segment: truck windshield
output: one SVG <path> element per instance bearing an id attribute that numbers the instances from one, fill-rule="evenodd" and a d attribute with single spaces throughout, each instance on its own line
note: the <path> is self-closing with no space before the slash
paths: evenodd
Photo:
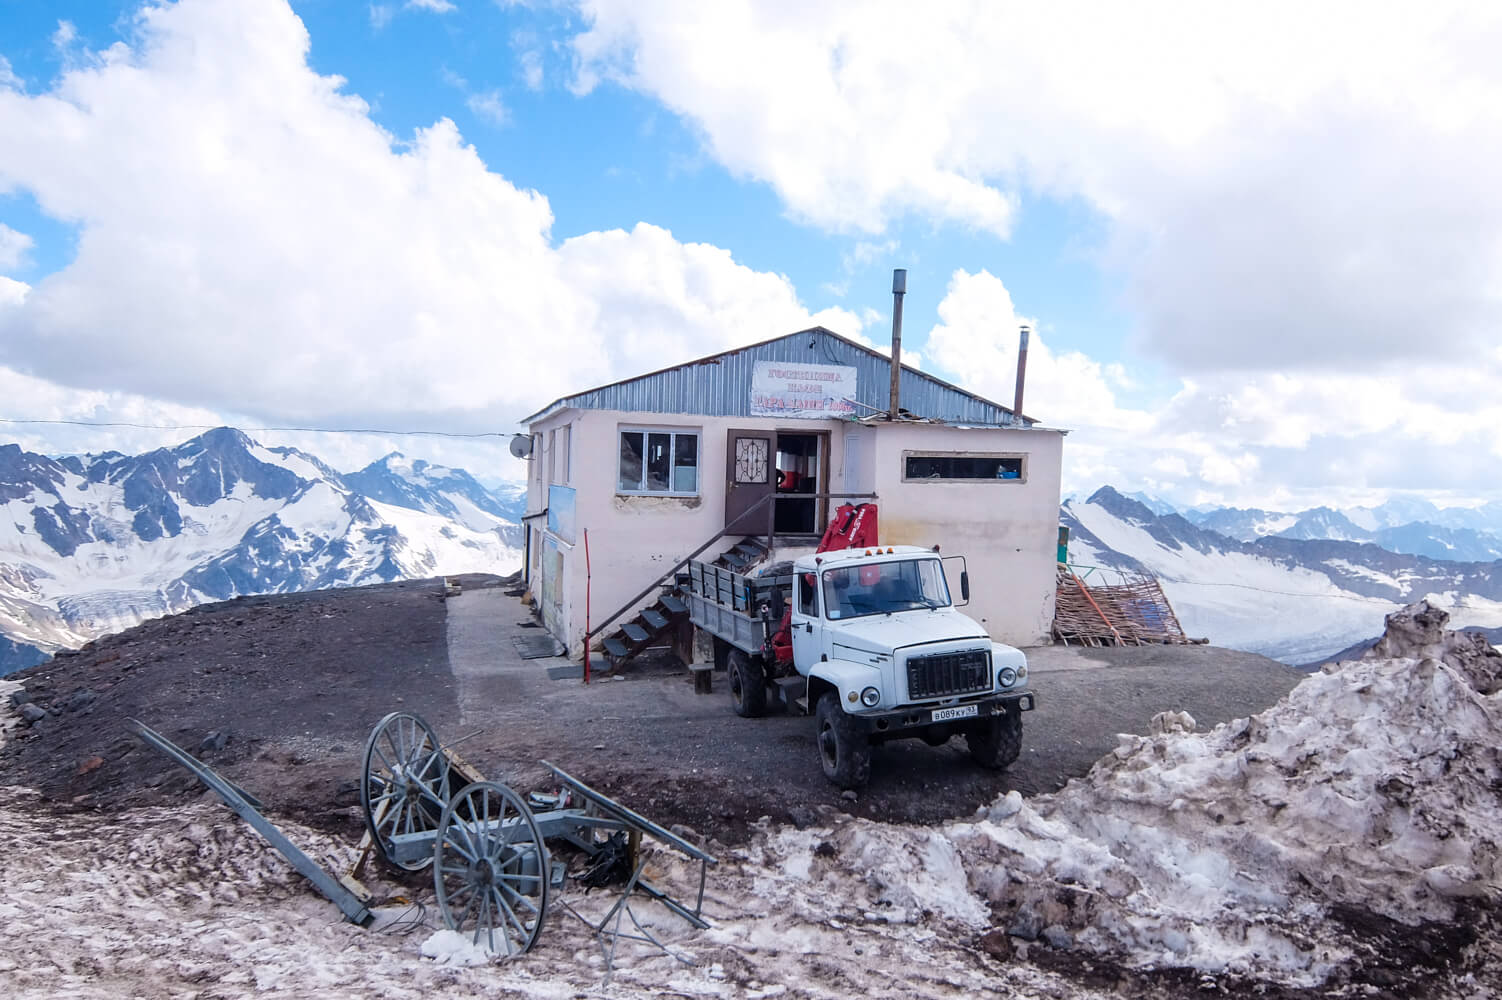
<path id="1" fill-rule="evenodd" d="M 948 606 L 951 602 L 940 560 L 929 558 L 834 568 L 823 573 L 824 600 L 827 615 L 831 620 L 915 609 Z"/>

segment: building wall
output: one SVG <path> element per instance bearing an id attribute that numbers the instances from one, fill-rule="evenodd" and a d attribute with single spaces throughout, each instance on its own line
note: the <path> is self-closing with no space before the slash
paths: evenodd
<path id="1" fill-rule="evenodd" d="M 1056 552 L 1063 432 L 1051 430 L 972 429 L 914 423 L 878 426 L 874 442 L 875 490 L 880 496 L 880 535 L 883 544 L 941 545 L 941 554 L 966 556 L 972 599 L 965 612 L 981 623 L 995 640 L 1015 645 L 1034 645 L 1048 642 L 1054 609 Z M 904 453 L 1024 454 L 1023 479 L 964 482 L 903 481 Z M 950 572 L 950 583 L 956 599 L 960 599 L 958 572 Z"/>
<path id="2" fill-rule="evenodd" d="M 544 521 L 531 521 L 530 592 L 544 606 L 544 619 L 576 659 L 582 656 L 587 602 L 591 623 L 598 623 L 724 526 L 727 440 L 729 429 L 766 429 L 800 433 L 829 432 L 828 480 L 820 492 L 879 493 L 881 538 L 884 543 L 940 544 L 944 552 L 967 555 L 972 591 L 971 612 L 998 640 L 1029 645 L 1046 639 L 1051 624 L 1062 433 L 1053 431 L 904 424 L 853 425 L 847 421 L 647 414 L 620 411 L 564 409 L 535 423 L 528 511 L 548 507 L 549 484 L 573 489 L 575 531 L 544 531 Z M 623 496 L 616 494 L 619 435 L 622 426 L 697 430 L 700 435 L 698 498 Z M 1025 482 L 903 483 L 902 451 L 1027 452 Z M 710 558 L 748 532 L 738 532 L 710 548 L 701 558 Z M 551 571 L 562 572 L 557 586 L 544 586 Z M 560 600 L 557 609 L 547 606 L 550 592 Z M 589 575 L 585 563 L 585 530 L 589 548 Z M 563 461 L 566 426 L 568 461 Z"/>
<path id="3" fill-rule="evenodd" d="M 548 443 L 564 425 L 570 426 L 571 486 L 575 491 L 577 532 L 571 540 L 539 531 L 540 549 L 556 548 L 563 556 L 563 630 L 554 633 L 569 646 L 569 656 L 581 657 L 587 599 L 591 623 L 598 623 L 724 526 L 727 436 L 730 429 L 764 429 L 798 433 L 829 432 L 829 479 L 820 492 L 854 492 L 844 486 L 843 422 L 769 418 L 650 414 L 617 411 L 569 409 L 533 424 L 543 446 L 532 454 L 528 511 L 541 510 L 547 503 Z M 619 435 L 622 426 L 699 431 L 699 496 L 693 498 L 622 496 L 616 493 Z M 736 532 L 710 548 L 701 558 L 711 558 L 754 529 Z M 531 577 L 534 599 L 544 599 L 541 575 Z M 589 573 L 586 579 L 584 531 L 589 531 Z"/>

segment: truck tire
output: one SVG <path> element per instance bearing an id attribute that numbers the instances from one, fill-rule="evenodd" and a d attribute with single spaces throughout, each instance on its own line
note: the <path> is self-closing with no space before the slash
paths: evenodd
<path id="1" fill-rule="evenodd" d="M 862 787 L 868 782 L 870 770 L 870 744 L 859 721 L 846 713 L 841 706 L 837 691 L 828 691 L 821 696 L 817 704 L 817 742 L 821 763 L 826 777 L 842 789 L 854 789 Z"/>
<path id="2" fill-rule="evenodd" d="M 731 648 L 727 663 L 727 678 L 734 708 L 737 715 L 748 718 L 757 718 L 766 715 L 767 690 L 764 670 L 762 664 L 739 649 Z"/>
<path id="3" fill-rule="evenodd" d="M 994 770 L 1004 769 L 1016 760 L 1020 754 L 1022 737 L 1022 726 L 1021 713 L 1013 706 L 1007 706 L 1003 713 L 989 718 L 967 729 L 965 733 L 966 742 L 972 757 L 982 767 Z"/>

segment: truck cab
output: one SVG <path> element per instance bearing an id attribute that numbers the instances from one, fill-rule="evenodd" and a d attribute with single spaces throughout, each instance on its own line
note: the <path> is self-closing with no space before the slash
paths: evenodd
<path id="1" fill-rule="evenodd" d="M 1019 649 L 993 642 L 980 625 L 957 609 L 938 552 L 913 545 L 827 552 L 803 557 L 794 562 L 789 614 L 794 668 L 807 682 L 806 705 L 817 716 L 820 755 L 827 777 L 844 787 L 858 787 L 869 775 L 869 746 L 886 740 L 917 737 L 937 747 L 955 735 L 964 735 L 973 757 L 984 766 L 999 768 L 1011 763 L 1020 752 L 1021 712 L 1033 709 L 1033 697 L 1027 690 L 1027 659 Z M 961 570 L 961 600 L 968 600 L 968 576 Z"/>

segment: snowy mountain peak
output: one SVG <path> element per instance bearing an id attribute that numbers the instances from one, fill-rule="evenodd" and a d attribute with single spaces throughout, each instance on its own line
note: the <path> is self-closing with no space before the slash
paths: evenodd
<path id="1" fill-rule="evenodd" d="M 1323 506 L 1310 509 L 1300 514 L 1295 523 L 1276 533 L 1281 537 L 1351 541 L 1373 541 L 1372 533 L 1363 530 L 1353 523 L 1342 512 Z"/>
<path id="2" fill-rule="evenodd" d="M 500 521 L 515 524 L 515 514 L 493 493 L 486 489 L 465 470 L 430 464 L 423 460 L 409 460 L 399 453 L 392 453 L 342 478 L 347 488 L 371 498 L 404 508 L 438 514 L 456 520 L 473 528 L 491 529 Z M 519 544 L 519 526 L 513 542 Z"/>
<path id="3" fill-rule="evenodd" d="M 207 601 L 247 594 L 303 590 L 469 571 L 507 573 L 519 563 L 520 526 L 508 514 L 508 503 L 491 494 L 464 471 L 389 457 L 347 477 L 312 455 L 293 448 L 266 448 L 234 428 L 215 428 L 181 444 L 134 456 L 112 453 L 51 458 L 0 445 L 0 636 L 11 644 L 0 649 L 0 673 L 20 665 L 18 647 L 52 650 Z"/>
<path id="4" fill-rule="evenodd" d="M 1096 490 L 1085 502 L 1102 508 L 1120 519 L 1141 524 L 1150 524 L 1156 522 L 1159 515 L 1141 501 L 1132 498 L 1107 485 Z"/>
<path id="5" fill-rule="evenodd" d="M 1159 516 L 1164 516 L 1180 512 L 1176 507 L 1166 501 L 1145 492 L 1138 491 L 1124 494 L 1125 496 L 1142 504 Z"/>

